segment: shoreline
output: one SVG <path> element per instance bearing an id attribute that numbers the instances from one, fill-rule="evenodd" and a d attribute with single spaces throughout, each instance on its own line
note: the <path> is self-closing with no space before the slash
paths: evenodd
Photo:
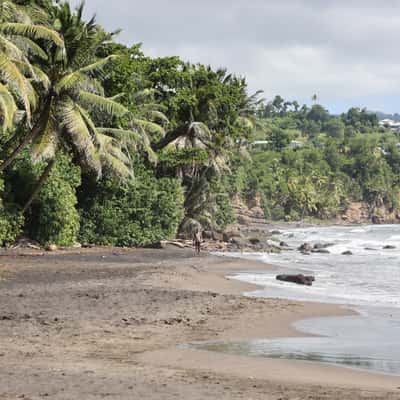
<path id="1" fill-rule="evenodd" d="M 400 378 L 306 361 L 263 359 L 179 348 L 183 344 L 197 341 L 218 340 L 225 341 L 247 339 L 309 336 L 295 330 L 291 325 L 295 321 L 316 317 L 349 315 L 349 311 L 337 305 L 276 299 L 251 298 L 241 295 L 246 291 L 254 290 L 257 286 L 226 278 L 225 274 L 249 270 L 265 270 L 268 265 L 255 261 L 209 255 L 193 257 L 192 251 L 169 246 L 165 250 L 96 248 L 37 255 L 1 254 L 0 271 L 6 278 L 0 282 L 0 400 L 22 396 L 34 399 L 45 392 L 53 399 L 80 398 L 85 393 L 92 398 L 103 398 L 106 392 L 110 398 L 123 399 L 139 398 L 150 399 L 207 399 L 290 398 L 307 399 L 311 397 L 329 399 L 398 399 Z"/>

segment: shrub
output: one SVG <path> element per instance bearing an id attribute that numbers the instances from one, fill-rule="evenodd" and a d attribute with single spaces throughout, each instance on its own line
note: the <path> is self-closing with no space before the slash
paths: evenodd
<path id="1" fill-rule="evenodd" d="M 114 178 L 106 178 L 99 183 L 93 196 L 84 200 L 81 212 L 81 219 L 80 242 L 104 245 L 129 246 L 141 246 L 151 244 L 163 239 L 169 238 L 175 235 L 183 214 L 183 194 L 179 180 L 167 178 L 157 179 L 149 172 L 144 171 L 137 178 L 124 182 Z"/>
<path id="2" fill-rule="evenodd" d="M 24 231 L 30 238 L 38 241 L 43 244 L 52 243 L 65 246 L 75 244 L 79 230 L 79 214 L 76 209 L 77 200 L 75 190 L 80 184 L 80 169 L 72 164 L 70 158 L 64 155 L 60 155 L 57 160 L 50 175 L 25 216 L 25 224 Z M 7 179 L 10 199 L 22 208 L 30 194 L 32 193 L 45 166 L 44 162 L 33 166 L 27 153 L 25 156 L 18 160 L 8 174 Z"/>
<path id="3" fill-rule="evenodd" d="M 8 245 L 14 242 L 17 236 L 21 233 L 24 219 L 22 215 L 18 212 L 17 208 L 10 205 L 5 205 L 3 200 L 4 192 L 4 181 L 0 178 L 0 246 Z"/>
<path id="4" fill-rule="evenodd" d="M 76 242 L 80 227 L 80 217 L 76 208 L 77 200 L 75 191 L 80 182 L 80 172 L 79 168 L 71 166 L 66 159 L 59 159 L 47 182 L 41 190 L 35 205 L 37 213 L 34 219 L 37 219 L 37 229 L 35 237 L 40 243 L 53 243 L 63 246 L 68 246 L 72 245 Z M 64 176 L 68 173 L 68 177 Z"/>

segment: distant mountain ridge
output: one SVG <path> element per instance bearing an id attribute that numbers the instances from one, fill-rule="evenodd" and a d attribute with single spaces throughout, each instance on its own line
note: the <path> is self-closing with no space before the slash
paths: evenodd
<path id="1" fill-rule="evenodd" d="M 400 115 L 399 113 L 389 114 L 379 111 L 376 111 L 368 110 L 368 113 L 375 114 L 379 117 L 378 118 L 380 121 L 384 119 L 390 119 L 396 122 L 400 122 Z"/>

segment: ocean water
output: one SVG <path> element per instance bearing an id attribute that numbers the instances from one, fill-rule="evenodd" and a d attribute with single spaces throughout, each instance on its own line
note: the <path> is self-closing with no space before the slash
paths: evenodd
<path id="1" fill-rule="evenodd" d="M 400 225 L 373 225 L 353 227 L 334 226 L 284 230 L 276 239 L 284 241 L 293 249 L 306 242 L 313 245 L 317 243 L 328 244 L 329 254 L 315 253 L 304 255 L 296 250 L 284 252 L 280 254 L 250 253 L 229 253 L 233 256 L 259 260 L 276 266 L 276 269 L 263 272 L 249 272 L 237 274 L 231 278 L 257 284 L 263 288 L 246 295 L 261 297 L 277 297 L 298 300 L 334 303 L 345 305 L 357 310 L 360 315 L 344 317 L 316 318 L 297 322 L 294 327 L 302 332 L 319 336 L 294 338 L 282 338 L 271 340 L 262 339 L 244 342 L 208 342 L 197 346 L 208 350 L 262 357 L 294 359 L 323 362 L 388 374 L 400 375 Z M 277 281 L 275 277 L 280 273 L 294 273 L 313 274 L 316 279 L 312 287 Z M 351 251 L 353 255 L 342 255 L 346 251 Z"/>
<path id="2" fill-rule="evenodd" d="M 297 251 L 286 251 L 280 254 L 252 253 L 245 254 L 233 253 L 233 256 L 256 259 L 278 266 L 278 270 L 262 273 L 245 273 L 236 275 L 232 278 L 258 284 L 266 288 L 250 294 L 255 296 L 280 297 L 293 299 L 378 307 L 400 308 L 400 225 L 371 225 L 359 227 L 347 227 L 337 226 L 287 230 L 282 233 L 278 238 L 286 242 L 290 247 L 295 248 L 306 242 L 313 245 L 317 243 L 333 244 L 327 248 L 330 254 L 315 253 L 304 255 Z M 316 279 L 311 287 L 282 282 L 275 279 L 277 273 L 293 273 L 313 274 Z M 342 255 L 346 251 L 351 251 L 354 255 Z M 393 246 L 395 249 L 384 249 L 385 246 Z"/>

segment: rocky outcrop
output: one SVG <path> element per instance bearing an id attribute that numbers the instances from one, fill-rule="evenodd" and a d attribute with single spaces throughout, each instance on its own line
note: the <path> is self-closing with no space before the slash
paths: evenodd
<path id="1" fill-rule="evenodd" d="M 384 204 L 377 206 L 372 206 L 364 202 L 354 202 L 349 204 L 349 205 L 343 214 L 337 217 L 337 222 L 340 223 L 344 222 L 353 224 L 368 223 L 378 224 L 391 223 L 400 223 L 400 214 Z"/>
<path id="2" fill-rule="evenodd" d="M 232 205 L 237 221 L 239 225 L 261 225 L 263 226 L 267 224 L 265 217 L 264 212 L 261 206 L 261 197 L 257 194 L 254 199 L 250 201 L 246 204 L 239 196 L 235 196 L 232 201 Z"/>
<path id="3" fill-rule="evenodd" d="M 277 280 L 294 283 L 298 284 L 303 285 L 311 286 L 313 281 L 315 281 L 315 277 L 313 276 L 306 276 L 302 274 L 298 274 L 290 275 L 285 274 L 281 275 L 277 275 L 276 278 Z"/>

